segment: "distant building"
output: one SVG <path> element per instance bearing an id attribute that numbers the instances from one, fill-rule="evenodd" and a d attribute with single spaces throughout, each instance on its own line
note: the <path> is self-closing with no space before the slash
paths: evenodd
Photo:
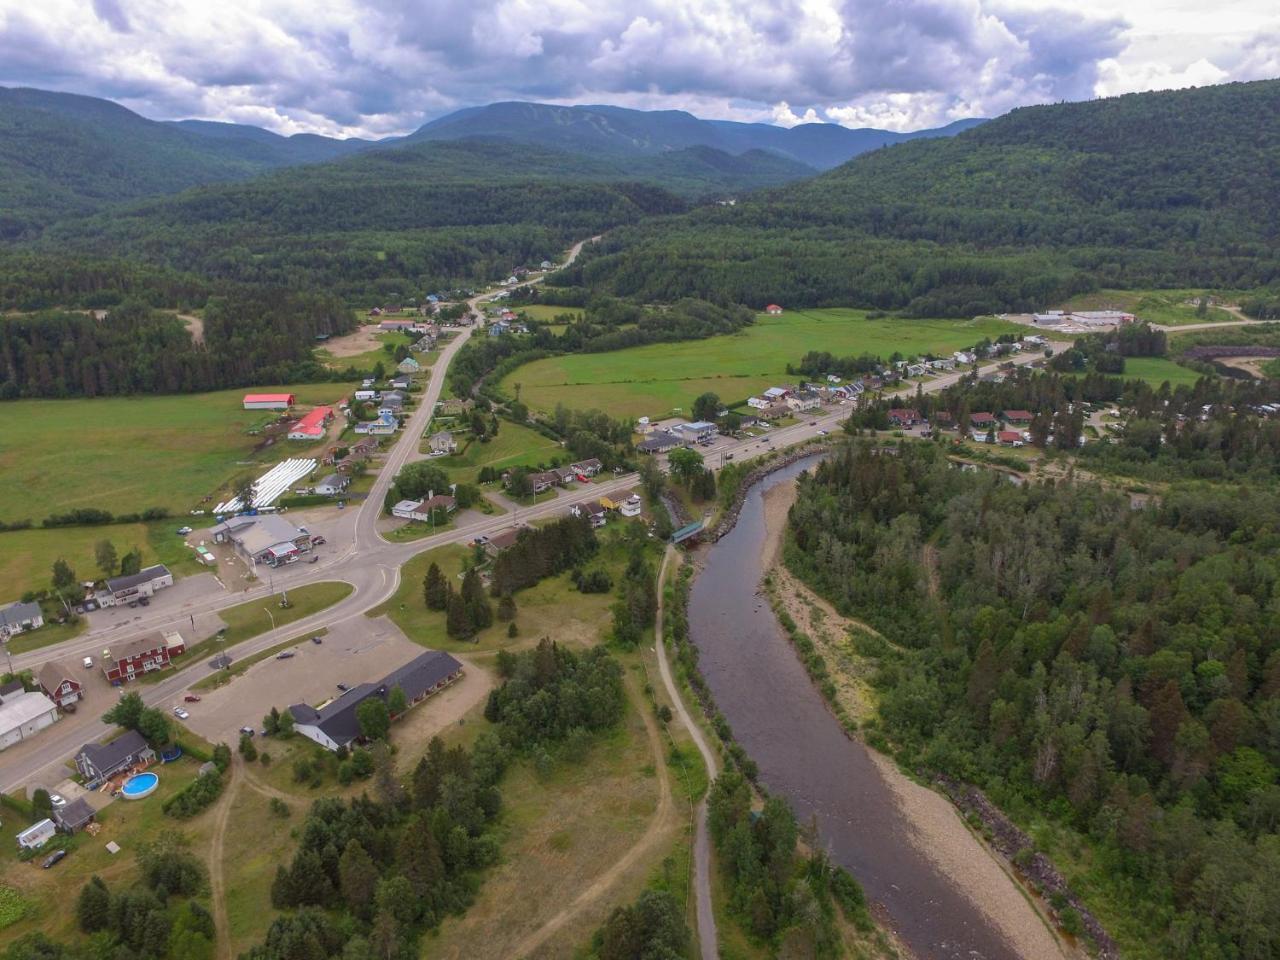
<path id="1" fill-rule="evenodd" d="M 783 309 L 780 305 L 774 304 L 768 304 L 765 309 L 766 314 L 773 316 L 781 315 L 783 313 Z"/>

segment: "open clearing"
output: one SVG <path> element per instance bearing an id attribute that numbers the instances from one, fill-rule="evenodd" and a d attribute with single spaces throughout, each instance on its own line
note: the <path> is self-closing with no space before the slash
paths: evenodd
<path id="1" fill-rule="evenodd" d="M 1192 386 L 1204 375 L 1168 359 L 1156 357 L 1126 357 L 1124 377 L 1141 379 L 1158 388 L 1167 380 L 1173 388 L 1182 385 Z"/>
<path id="2" fill-rule="evenodd" d="M 434 458 L 432 462 L 447 473 L 451 482 L 475 484 L 480 468 L 487 466 L 502 471 L 518 466 L 529 466 L 548 461 L 565 452 L 559 442 L 548 438 L 532 429 L 503 420 L 500 424 L 498 435 L 486 443 L 472 440 L 467 437 L 458 437 L 459 452 L 451 456 Z"/>
<path id="3" fill-rule="evenodd" d="M 352 333 L 330 339 L 317 349 L 317 356 L 331 367 L 344 369 L 350 365 L 363 370 L 371 368 L 381 360 L 388 369 L 393 365 L 391 353 L 386 351 L 385 347 L 409 346 L 411 338 L 403 333 L 395 331 L 380 331 L 376 323 L 362 326 Z"/>
<path id="4" fill-rule="evenodd" d="M 993 318 L 963 321 L 939 320 L 867 319 L 865 312 L 846 308 L 788 312 L 778 318 L 759 314 L 755 324 L 740 333 L 696 341 L 651 345 L 612 352 L 548 358 L 520 367 L 501 382 L 503 392 L 513 397 L 515 383 L 522 383 L 521 399 L 538 410 L 551 411 L 560 402 L 571 408 L 604 410 L 615 416 L 662 416 L 676 408 L 689 409 L 696 397 L 707 390 L 718 394 L 723 402 L 734 405 L 762 389 L 787 378 L 786 367 L 813 349 L 841 356 L 869 353 L 887 358 L 896 351 L 907 354 L 929 351 L 948 354 L 1000 333 L 1026 333 L 1025 327 Z"/>
<path id="5" fill-rule="evenodd" d="M 42 519 L 52 513 L 88 506 L 125 514 L 157 506 L 182 514 L 241 474 L 286 457 L 312 453 L 317 445 L 282 440 L 255 454 L 254 449 L 262 437 L 248 435 L 249 430 L 272 419 L 269 411 L 246 411 L 241 407 L 246 388 L 199 394 L 55 400 L 19 400 L 0 405 L 0 474 L 6 478 L 0 489 L 0 520 Z M 337 402 L 348 390 L 342 383 L 254 387 L 253 392 L 294 392 L 300 406 Z"/>
<path id="6" fill-rule="evenodd" d="M 1061 307 L 1065 309 L 1086 310 L 1117 309 L 1133 313 L 1139 320 L 1161 325 L 1177 325 L 1233 321 L 1240 319 L 1229 311 L 1215 306 L 1209 306 L 1203 316 L 1197 313 L 1198 300 L 1205 294 L 1214 295 L 1209 290 L 1184 288 L 1171 290 L 1101 290 L 1095 293 L 1074 297 Z"/>
<path id="7" fill-rule="evenodd" d="M 517 313 L 524 313 L 531 319 L 550 324 L 554 324 L 558 318 L 568 315 L 580 320 L 583 312 L 581 308 L 542 304 L 530 304 L 521 306 L 514 306 L 510 308 Z"/>

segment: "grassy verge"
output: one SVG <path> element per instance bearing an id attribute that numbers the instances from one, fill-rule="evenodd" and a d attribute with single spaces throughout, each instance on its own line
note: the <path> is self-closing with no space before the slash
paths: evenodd
<path id="1" fill-rule="evenodd" d="M 11 639 L 6 645 L 10 653 L 15 655 L 58 644 L 75 637 L 84 632 L 88 626 L 87 619 L 80 617 L 74 623 L 60 624 L 48 624 L 40 629 L 22 634 Z"/>

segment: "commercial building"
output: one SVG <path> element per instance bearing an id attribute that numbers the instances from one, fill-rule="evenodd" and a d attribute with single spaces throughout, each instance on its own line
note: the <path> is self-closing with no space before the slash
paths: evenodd
<path id="1" fill-rule="evenodd" d="M 311 550 L 311 536 L 280 516 L 268 515 L 234 517 L 212 528 L 211 533 L 215 543 L 232 543 L 240 556 L 249 564 L 291 562 L 290 558 L 295 558 Z"/>
<path id="2" fill-rule="evenodd" d="M 143 569 L 139 573 L 106 579 L 104 589 L 95 592 L 95 600 L 101 606 L 111 606 L 133 602 L 142 598 L 150 598 L 156 591 L 173 585 L 173 576 L 166 566 L 160 564 Z"/>

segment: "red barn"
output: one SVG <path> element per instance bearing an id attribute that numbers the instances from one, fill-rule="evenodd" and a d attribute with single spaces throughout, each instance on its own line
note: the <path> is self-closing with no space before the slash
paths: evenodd
<path id="1" fill-rule="evenodd" d="M 780 305 L 774 304 L 770 304 L 766 306 L 765 311 L 768 315 L 775 316 L 783 314 L 783 309 Z"/>

